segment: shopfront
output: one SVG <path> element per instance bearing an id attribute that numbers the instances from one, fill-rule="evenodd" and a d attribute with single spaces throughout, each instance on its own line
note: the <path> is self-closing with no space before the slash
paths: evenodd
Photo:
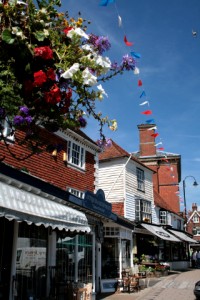
<path id="1" fill-rule="evenodd" d="M 184 269 L 189 267 L 189 243 L 192 239 L 182 232 L 177 230 L 167 229 L 163 228 L 162 226 L 150 224 L 143 223 L 135 229 L 137 244 L 135 255 L 141 261 L 143 255 L 147 261 L 152 262 L 167 262 L 173 270 L 180 269 Z"/>
<path id="2" fill-rule="evenodd" d="M 20 300 L 25 299 L 43 299 L 50 296 L 55 296 L 56 291 L 55 281 L 65 284 L 66 281 L 81 282 L 85 285 L 91 283 L 92 266 L 93 236 L 90 229 L 86 215 L 82 212 L 70 207 L 66 206 L 66 201 L 56 198 L 50 194 L 44 193 L 32 186 L 8 177 L 0 175 L 0 229 L 1 233 L 0 256 L 0 299 Z"/>

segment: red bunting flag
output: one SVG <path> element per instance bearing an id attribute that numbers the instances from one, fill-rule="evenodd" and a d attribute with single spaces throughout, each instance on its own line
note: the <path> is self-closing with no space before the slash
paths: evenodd
<path id="1" fill-rule="evenodd" d="M 157 150 L 162 150 L 160 151 L 164 150 L 164 147 L 159 147 L 161 148 L 157 148 Z"/>
<path id="2" fill-rule="evenodd" d="M 138 80 L 138 86 L 142 86 L 142 80 Z"/>
<path id="3" fill-rule="evenodd" d="M 152 113 L 152 111 L 151 110 L 147 110 L 140 113 L 147 115 L 153 114 Z"/>
<path id="4" fill-rule="evenodd" d="M 150 135 L 153 137 L 156 138 L 159 134 L 160 133 L 155 133 Z"/>
<path id="5" fill-rule="evenodd" d="M 133 43 L 128 41 L 125 35 L 124 37 L 124 41 L 127 46 L 132 46 L 133 44 Z"/>

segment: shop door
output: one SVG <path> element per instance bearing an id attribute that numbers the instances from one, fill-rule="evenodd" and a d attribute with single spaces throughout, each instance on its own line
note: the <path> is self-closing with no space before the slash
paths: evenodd
<path id="1" fill-rule="evenodd" d="M 12 256 L 13 233 L 14 227 L 14 223 L 13 221 L 9 221 L 5 218 L 0 218 L 0 270 L 0 299 L 4 300 L 9 298 L 10 277 Z"/>

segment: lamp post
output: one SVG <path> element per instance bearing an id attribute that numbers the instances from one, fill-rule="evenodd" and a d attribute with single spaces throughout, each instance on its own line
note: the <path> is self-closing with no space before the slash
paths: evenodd
<path id="1" fill-rule="evenodd" d="M 197 186 L 198 184 L 194 176 L 189 176 L 191 175 L 187 176 L 186 176 L 183 181 L 183 188 L 184 204 L 184 211 L 185 217 L 184 215 L 185 219 L 185 230 L 186 232 L 187 217 L 187 209 L 186 202 L 185 189 L 186 185 L 185 184 L 185 180 L 190 177 L 191 178 L 193 178 L 194 182 L 193 181 L 193 186 Z"/>

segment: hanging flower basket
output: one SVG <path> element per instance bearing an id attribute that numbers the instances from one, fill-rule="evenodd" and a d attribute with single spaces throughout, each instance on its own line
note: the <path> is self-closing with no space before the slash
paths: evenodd
<path id="1" fill-rule="evenodd" d="M 84 128 L 87 124 L 87 118 L 91 116 L 100 124 L 100 138 L 104 140 L 103 127 L 106 123 L 112 131 L 117 129 L 117 122 L 101 115 L 96 110 L 95 102 L 100 101 L 107 95 L 100 82 L 104 82 L 126 70 L 135 70 L 135 59 L 131 56 L 125 54 L 120 64 L 114 63 L 104 54 L 110 49 L 111 45 L 107 37 L 87 33 L 88 22 L 80 17 L 76 20 L 69 17 L 67 12 L 61 13 L 54 7 L 61 6 L 60 0 L 26 1 L 9 1 L 3 0 L 0 4 L 0 95 L 1 102 L 0 107 L 0 121 L 3 125 L 5 120 L 13 132 L 17 129 L 23 129 L 27 134 L 26 138 L 32 138 L 35 133 L 35 126 L 42 126 L 51 131 L 63 130 L 67 128 Z M 1 134 L 5 126 L 0 126 Z M 106 146 L 105 141 L 100 144 Z"/>

